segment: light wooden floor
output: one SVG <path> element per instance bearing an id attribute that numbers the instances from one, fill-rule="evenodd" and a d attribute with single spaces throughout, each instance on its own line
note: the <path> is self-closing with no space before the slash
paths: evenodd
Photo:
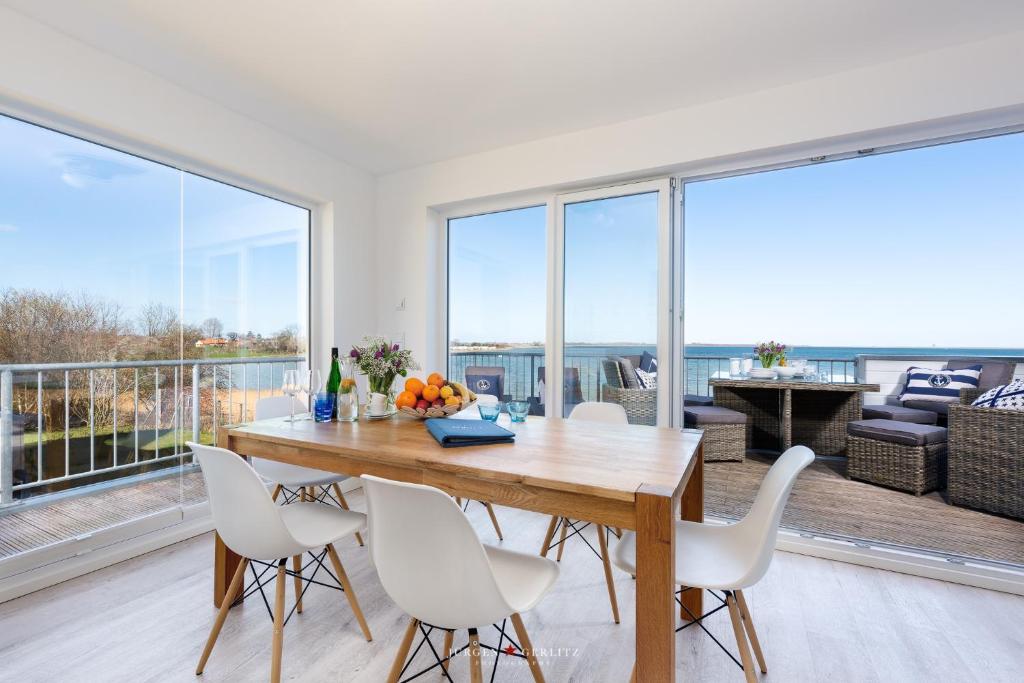
<path id="1" fill-rule="evenodd" d="M 747 593 L 771 672 L 764 681 L 1018 681 L 1024 645 L 1024 598 L 786 553 L 778 553 L 767 578 Z M 0 605 L 0 679 L 7 681 L 263 681 L 269 673 L 271 624 L 258 596 L 232 612 L 201 680 L 192 673 L 214 615 L 211 599 L 212 536 L 208 534 L 7 603 Z M 525 618 L 535 646 L 559 652 L 541 659 L 548 681 L 627 681 L 633 657 L 633 580 L 615 570 L 623 624 L 613 625 L 599 563 L 581 543 L 567 547 L 561 575 L 552 593 Z M 305 681 L 383 681 L 407 620 L 384 594 L 363 549 L 349 537 L 338 546 L 375 637 L 371 644 L 363 640 L 342 595 L 314 587 L 304 599 L 306 611 L 287 624 L 284 646 L 284 678 Z M 742 681 L 742 674 L 702 633 L 689 629 L 676 637 L 680 681 Z M 507 537 L 504 546 L 536 553 L 546 526 L 545 517 L 499 507 L 498 514 Z M 483 506 L 472 505 L 469 512 L 484 542 L 495 541 Z M 733 636 L 724 610 L 708 620 L 710 629 L 727 643 Z M 499 669 L 497 681 L 531 681 L 526 666 Z M 455 680 L 468 680 L 468 662 L 456 661 L 452 671 Z M 349 500 L 361 510 L 363 502 L 355 492 Z M 417 680 L 438 681 L 432 674 Z"/>

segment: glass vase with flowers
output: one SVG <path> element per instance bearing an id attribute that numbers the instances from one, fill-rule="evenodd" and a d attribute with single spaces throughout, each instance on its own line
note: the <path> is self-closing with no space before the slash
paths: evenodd
<path id="1" fill-rule="evenodd" d="M 419 369 L 419 365 L 414 361 L 411 350 L 401 349 L 399 344 L 393 343 L 382 337 L 365 337 L 359 345 L 354 346 L 350 352 L 350 356 L 355 362 L 360 372 L 367 377 L 369 390 L 367 414 L 371 416 L 381 416 L 395 413 L 393 384 L 398 376 L 406 377 L 409 370 Z"/>

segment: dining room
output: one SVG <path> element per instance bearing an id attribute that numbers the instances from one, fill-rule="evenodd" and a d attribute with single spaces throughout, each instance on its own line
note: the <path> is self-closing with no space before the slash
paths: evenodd
<path id="1" fill-rule="evenodd" d="M 1017 681 L 1024 635 L 1024 324 L 1008 305 L 1023 244 L 1024 86 L 1017 76 L 1024 9 L 1010 0 L 835 4 L 788 0 L 779 5 L 641 0 L 627 8 L 616 2 L 284 3 L 0 0 L 0 271 L 0 681 L 719 681 Z"/>

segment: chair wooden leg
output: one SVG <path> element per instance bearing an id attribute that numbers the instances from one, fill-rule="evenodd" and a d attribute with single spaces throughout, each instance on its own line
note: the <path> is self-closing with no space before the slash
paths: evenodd
<path id="1" fill-rule="evenodd" d="M 637 667 L 635 661 L 634 664 L 631 675 L 630 679 L 630 683 L 636 683 L 637 679 Z"/>
<path id="2" fill-rule="evenodd" d="M 756 683 L 757 679 L 755 673 L 752 659 L 742 624 L 742 620 L 736 599 L 732 593 L 726 593 L 726 600 L 737 644 L 739 650 L 744 673 L 747 683 Z"/>
<path id="3" fill-rule="evenodd" d="M 196 669 L 196 675 L 201 675 L 212 651 L 231 606 L 242 585 L 245 572 L 249 564 L 249 560 L 244 558 L 239 563 L 228 589 L 222 602 Z"/>
<path id="4" fill-rule="evenodd" d="M 483 502 L 484 505 L 490 517 L 493 526 L 500 541 L 503 541 L 503 537 L 502 532 L 494 511 L 492 504 L 488 502 Z"/>
<path id="5" fill-rule="evenodd" d="M 278 564 L 276 583 L 276 591 L 274 607 L 271 676 L 271 683 L 279 683 L 281 674 L 281 665 L 283 645 L 285 593 L 286 562 L 283 558 Z"/>
<path id="6" fill-rule="evenodd" d="M 372 637 L 371 633 L 361 609 L 354 591 L 341 563 L 333 544 L 328 544 L 326 547 L 331 561 L 338 578 L 341 583 L 347 598 L 367 641 L 372 641 Z"/>
<path id="7" fill-rule="evenodd" d="M 598 525 L 597 527 L 598 537 L 608 592 L 613 614 L 613 619 L 616 624 L 620 623 L 620 620 L 616 594 L 604 526 Z"/>
<path id="8" fill-rule="evenodd" d="M 276 501 L 283 489 L 282 484 L 276 484 L 272 494 L 272 501 L 276 502 Z"/>
<path id="9" fill-rule="evenodd" d="M 314 486 L 307 486 L 307 498 L 309 502 L 317 502 L 316 490 Z"/>
<path id="10" fill-rule="evenodd" d="M 339 504 L 345 511 L 350 509 L 346 500 L 337 483 L 332 483 L 333 490 L 335 495 L 338 500 Z M 355 538 L 360 546 L 364 546 L 364 542 L 359 532 L 355 532 Z"/>
<path id="11" fill-rule="evenodd" d="M 299 491 L 300 495 L 300 502 L 307 502 L 307 492 L 305 487 L 300 487 Z"/>
<path id="12" fill-rule="evenodd" d="M 552 516 L 541 547 L 540 554 L 541 556 L 546 557 L 550 549 L 550 546 L 558 523 L 560 519 L 560 517 Z"/>
<path id="13" fill-rule="evenodd" d="M 744 595 L 742 591 L 736 590 L 735 594 L 740 612 L 746 631 L 747 636 L 762 673 L 767 673 L 767 669 L 765 661 Z"/>
<path id="14" fill-rule="evenodd" d="M 562 558 L 563 552 L 566 544 L 567 532 L 569 525 L 569 520 L 566 518 L 562 518 L 561 525 L 560 538 L 556 555 L 556 561 L 560 562 Z"/>
<path id="15" fill-rule="evenodd" d="M 454 637 L 454 630 L 447 630 L 445 633 L 442 659 L 447 660 L 451 655 Z M 441 664 L 445 671 L 449 670 L 450 661 L 446 661 Z"/>
<path id="16" fill-rule="evenodd" d="M 296 612 L 301 614 L 303 610 L 302 603 L 302 579 L 301 575 L 302 567 L 302 555 L 295 555 L 292 559 L 294 578 L 293 576 L 296 602 Z"/>
<path id="17" fill-rule="evenodd" d="M 417 619 L 411 618 L 402 640 L 387 679 L 388 683 L 397 683 L 403 668 L 419 623 Z"/>
<path id="18" fill-rule="evenodd" d="M 519 613 L 512 613 L 511 619 L 516 632 L 519 639 L 519 643 L 523 649 L 523 653 L 526 657 L 535 682 L 536 683 L 544 683 L 544 678 L 538 661 L 527 631 Z"/>
<path id="19" fill-rule="evenodd" d="M 469 636 L 470 663 L 471 677 L 471 683 L 482 683 L 482 670 L 481 655 L 479 641 L 479 637 L 476 629 L 469 629 Z"/>

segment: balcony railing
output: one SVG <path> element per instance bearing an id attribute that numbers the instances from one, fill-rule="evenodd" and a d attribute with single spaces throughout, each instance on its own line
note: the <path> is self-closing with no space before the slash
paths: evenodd
<path id="1" fill-rule="evenodd" d="M 462 379 L 468 366 L 496 366 L 505 368 L 505 395 L 523 398 L 539 397 L 539 369 L 545 366 L 543 350 L 512 350 L 506 351 L 468 351 L 451 352 L 449 360 L 449 372 L 452 377 Z M 612 353 L 607 347 L 599 353 L 570 348 L 565 350 L 565 367 L 579 369 L 581 392 L 585 401 L 599 401 L 601 385 L 605 382 L 601 361 L 612 355 L 635 354 L 638 347 L 627 347 Z M 711 395 L 709 380 L 716 377 L 728 377 L 730 357 L 722 356 L 685 356 L 685 393 L 706 396 Z M 857 375 L 857 361 L 852 359 L 807 358 L 808 363 L 816 367 L 818 375 L 824 373 L 828 380 L 840 382 L 855 382 Z"/>
<path id="2" fill-rule="evenodd" d="M 250 420 L 255 400 L 279 389 L 284 370 L 304 362 L 301 356 L 252 358 L 57 364 L 0 365 L 0 505 L 10 504 L 17 499 L 147 471 L 189 463 L 191 454 L 185 449 L 185 440 L 215 442 L 220 424 Z"/>

